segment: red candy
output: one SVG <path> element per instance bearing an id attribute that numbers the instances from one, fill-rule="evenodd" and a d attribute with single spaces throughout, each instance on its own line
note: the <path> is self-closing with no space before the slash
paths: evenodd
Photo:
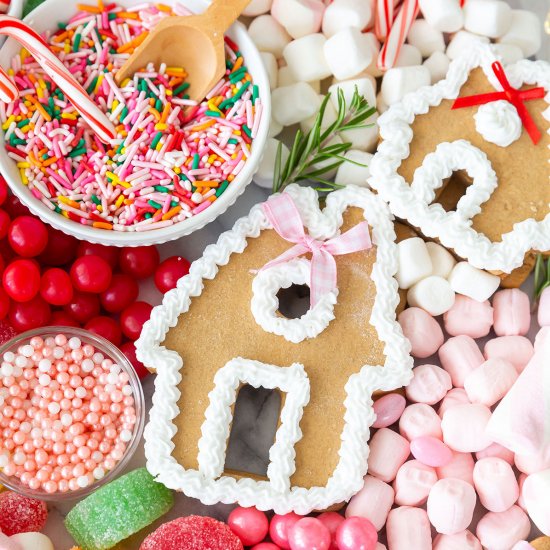
<path id="1" fill-rule="evenodd" d="M 1 175 L 0 178 L 0 205 L 4 204 L 8 196 L 8 186 L 6 181 Z"/>
<path id="2" fill-rule="evenodd" d="M 93 255 L 87 255 L 77 258 L 73 264 L 70 271 L 71 279 L 76 289 L 83 292 L 98 293 L 104 292 L 109 286 L 112 276 L 112 271 L 111 267 L 106 260 L 99 256 Z"/>
<path id="3" fill-rule="evenodd" d="M 176 287 L 177 281 L 182 277 L 189 273 L 190 262 L 181 256 L 172 256 L 163 261 L 158 267 L 155 274 L 155 284 L 160 292 L 164 293 Z"/>
<path id="4" fill-rule="evenodd" d="M 118 262 L 119 252 L 116 247 L 111 247 L 83 241 L 78 245 L 77 254 L 78 257 L 92 255 L 102 257 L 114 270 Z"/>
<path id="5" fill-rule="evenodd" d="M 5 321 L 0 321 L 0 345 L 1 345 L 8 341 L 15 336 L 16 336 L 16 332 L 10 324 Z"/>
<path id="6" fill-rule="evenodd" d="M 36 296 L 32 300 L 22 303 L 12 302 L 9 313 L 9 319 L 10 323 L 16 331 L 21 332 L 49 325 L 51 313 L 50 306 L 40 296 Z"/>
<path id="7" fill-rule="evenodd" d="M 288 541 L 292 550 L 329 550 L 331 543 L 331 535 L 327 527 L 317 519 L 312 517 L 304 517 L 293 525 L 288 531 Z"/>
<path id="8" fill-rule="evenodd" d="M 244 546 L 251 546 L 263 541 L 267 534 L 269 528 L 269 524 L 266 515 L 262 512 L 253 507 L 248 508 L 240 507 L 236 507 L 230 514 L 227 521 L 230 528 L 239 538 Z"/>
<path id="9" fill-rule="evenodd" d="M 130 339 L 135 340 L 139 337 L 144 323 L 149 319 L 152 308 L 152 306 L 145 302 L 138 301 L 126 308 L 122 313 L 120 319 L 121 328 L 124 335 Z"/>
<path id="10" fill-rule="evenodd" d="M 10 226 L 8 232 L 8 237 L 10 245 L 16 254 L 28 258 L 37 256 L 43 252 L 46 247 L 48 240 L 48 232 L 46 226 L 42 221 L 35 217 L 30 215 L 15 217 Z"/>
<path id="11" fill-rule="evenodd" d="M 76 253 L 78 242 L 75 238 L 50 227 L 48 230 L 48 242 L 46 247 L 39 258 L 40 262 L 48 266 L 54 266 L 58 267 L 68 264 L 73 261 L 76 256 Z"/>
<path id="12" fill-rule="evenodd" d="M 65 312 L 79 322 L 84 323 L 88 321 L 92 318 L 98 316 L 100 311 L 100 305 L 97 295 L 81 292 L 75 292 L 72 299 L 64 308 Z"/>
<path id="13" fill-rule="evenodd" d="M 271 521 L 269 531 L 270 537 L 273 542 L 285 550 L 289 550 L 290 546 L 288 541 L 289 529 L 302 518 L 300 516 L 292 512 L 284 515 L 275 514 Z"/>
<path id="14" fill-rule="evenodd" d="M 133 342 L 127 342 L 122 345 L 120 349 L 128 359 L 134 368 L 139 378 L 142 379 L 150 374 L 146 367 L 137 359 L 135 346 Z"/>
<path id="15" fill-rule="evenodd" d="M 338 550 L 335 540 L 336 532 L 340 524 L 344 522 L 344 517 L 336 512 L 324 512 L 317 517 L 318 520 L 322 522 L 329 531 L 331 535 L 332 541 L 331 546 L 328 548 L 331 550 Z"/>
<path id="16" fill-rule="evenodd" d="M 97 335 L 101 336 L 117 346 L 120 345 L 122 338 L 122 334 L 118 323 L 112 318 L 105 316 L 98 316 L 87 322 L 84 328 Z"/>
<path id="17" fill-rule="evenodd" d="M 7 235 L 11 221 L 9 214 L 4 210 L 0 208 L 0 239 L 3 239 Z"/>
<path id="18" fill-rule="evenodd" d="M 139 549 L 141 550 L 243 550 L 243 545 L 239 539 L 226 524 L 209 517 L 193 516 L 182 517 L 162 525 L 145 539 Z"/>
<path id="19" fill-rule="evenodd" d="M 73 294 L 73 288 L 70 277 L 67 272 L 59 268 L 50 268 L 43 273 L 41 281 L 40 292 L 43 299 L 51 305 L 60 306 L 68 304 L 72 300 Z"/>
<path id="20" fill-rule="evenodd" d="M 51 316 L 49 323 L 53 326 L 64 326 L 75 327 L 79 328 L 80 324 L 72 317 L 64 311 L 54 311 Z"/>
<path id="21" fill-rule="evenodd" d="M 375 527 L 368 519 L 361 517 L 349 517 L 338 528 L 336 534 L 336 542 L 340 550 L 375 550 L 378 539 L 378 535 Z"/>
<path id="22" fill-rule="evenodd" d="M 110 285 L 105 291 L 101 293 L 100 298 L 102 306 L 105 310 L 111 313 L 117 313 L 123 310 L 132 304 L 137 299 L 139 292 L 139 286 L 135 279 L 128 275 L 119 273 L 113 275 Z"/>
<path id="23" fill-rule="evenodd" d="M 40 272 L 35 262 L 31 260 L 23 259 L 14 261 L 5 268 L 3 275 L 3 288 L 12 299 L 18 302 L 26 302 L 34 298 L 37 294 L 40 288 Z"/>
<path id="24" fill-rule="evenodd" d="M 140 279 L 152 276 L 159 263 L 159 254 L 157 250 L 154 246 L 140 246 L 142 247 L 127 248 L 122 250 L 119 261 L 122 272 Z"/>
<path id="25" fill-rule="evenodd" d="M 0 319 L 4 319 L 7 315 L 9 311 L 10 307 L 10 299 L 8 295 L 4 290 L 3 288 L 0 288 Z"/>
<path id="26" fill-rule="evenodd" d="M 44 502 L 26 497 L 10 491 L 0 493 L 0 531 L 9 536 L 20 533 L 41 531 L 44 528 L 48 514 L 46 505 Z"/>

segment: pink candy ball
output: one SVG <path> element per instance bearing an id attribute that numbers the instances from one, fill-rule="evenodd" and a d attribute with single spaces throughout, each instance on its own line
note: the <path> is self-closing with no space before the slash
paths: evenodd
<path id="1" fill-rule="evenodd" d="M 227 523 L 234 534 L 238 536 L 244 546 L 251 546 L 264 540 L 269 530 L 269 523 L 265 514 L 253 507 L 236 507 L 230 514 L 227 520 Z"/>
<path id="2" fill-rule="evenodd" d="M 273 543 L 269 542 L 263 542 L 261 543 L 256 545 L 252 547 L 251 546 L 251 550 L 280 550 L 280 547 Z"/>
<path id="3" fill-rule="evenodd" d="M 289 529 L 303 517 L 292 512 L 284 515 L 275 514 L 271 520 L 269 528 L 269 534 L 272 541 L 284 550 L 289 550 L 290 548 L 288 537 L 289 537 Z"/>
<path id="4" fill-rule="evenodd" d="M 336 512 L 325 512 L 321 514 L 316 518 L 330 531 L 332 541 L 329 550 L 338 550 L 335 540 L 336 531 L 340 525 L 344 520 L 343 516 Z"/>
<path id="5" fill-rule="evenodd" d="M 365 518 L 359 517 L 349 517 L 341 524 L 336 533 L 336 540 L 339 550 L 375 550 L 378 539 L 378 534 L 373 524 Z"/>
<path id="6" fill-rule="evenodd" d="M 316 518 L 310 517 L 304 517 L 292 525 L 288 530 L 288 542 L 291 550 L 329 550 L 331 543 L 331 534 L 327 527 L 320 521 Z"/>
<path id="7" fill-rule="evenodd" d="M 427 466 L 436 467 L 442 467 L 450 463 L 453 457 L 453 454 L 450 448 L 441 441 L 441 440 L 431 436 L 421 436 L 411 441 L 410 446 L 411 453 L 415 458 Z"/>
<path id="8" fill-rule="evenodd" d="M 376 415 L 376 419 L 372 426 L 374 428 L 386 428 L 397 422 L 405 409 L 406 401 L 402 395 L 395 393 L 391 393 L 381 397 L 374 402 L 373 409 Z"/>

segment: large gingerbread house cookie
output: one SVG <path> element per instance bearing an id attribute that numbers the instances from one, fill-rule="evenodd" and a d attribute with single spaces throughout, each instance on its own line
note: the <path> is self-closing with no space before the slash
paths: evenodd
<path id="1" fill-rule="evenodd" d="M 192 264 L 189 275 L 179 280 L 177 288 L 166 294 L 162 305 L 154 309 L 137 343 L 138 357 L 157 373 L 150 421 L 145 431 L 147 468 L 160 482 L 208 504 L 223 502 L 303 514 L 346 501 L 361 488 L 367 468 L 369 428 L 373 421 L 372 394 L 405 386 L 411 378 L 412 360 L 395 313 L 400 298 L 394 277 L 397 267 L 395 231 L 386 202 L 368 190 L 351 186 L 330 194 L 322 211 L 315 190 L 291 185 L 286 191 L 253 208 L 248 216 L 237 221 L 233 229 L 221 235 L 217 243 L 206 248 L 203 256 Z M 278 390 L 282 394 L 278 426 L 270 452 L 266 478 L 230 471 L 224 466 L 237 394 L 243 385 Z M 278 311 L 278 290 L 304 284 L 310 287 L 312 306 L 300 318 L 286 318 Z"/>
<path id="2" fill-rule="evenodd" d="M 407 95 L 379 118 L 381 144 L 370 166 L 370 184 L 389 204 L 392 212 L 418 229 L 427 237 L 434 238 L 477 267 L 507 274 L 524 264 L 526 253 L 550 251 L 550 63 L 524 60 L 503 68 L 488 45 L 479 45 L 451 63 L 446 79 Z"/>

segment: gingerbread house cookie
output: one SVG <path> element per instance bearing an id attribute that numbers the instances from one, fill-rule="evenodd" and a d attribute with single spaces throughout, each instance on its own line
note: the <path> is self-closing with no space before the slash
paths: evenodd
<path id="1" fill-rule="evenodd" d="M 550 251 L 550 93 L 550 63 L 525 60 L 503 67 L 487 45 L 479 45 L 451 63 L 446 79 L 407 95 L 379 118 L 381 144 L 370 166 L 370 184 L 389 204 L 392 212 L 418 229 L 427 237 L 436 239 L 475 266 L 500 273 L 509 273 L 523 265 L 529 253 Z"/>
<path id="2" fill-rule="evenodd" d="M 369 428 L 373 421 L 372 394 L 405 386 L 411 378 L 410 347 L 394 315 L 400 298 L 394 277 L 397 267 L 395 233 L 391 216 L 384 201 L 369 190 L 351 186 L 330 194 L 322 211 L 315 190 L 291 185 L 286 191 L 253 208 L 248 216 L 237 221 L 233 229 L 221 235 L 217 243 L 206 248 L 203 256 L 192 264 L 190 271 L 153 311 L 137 343 L 138 357 L 157 373 L 151 418 L 145 432 L 147 468 L 160 482 L 210 505 L 217 502 L 234 503 L 282 513 L 293 511 L 303 514 L 346 501 L 361 488 L 367 468 Z M 227 470 L 225 460 L 237 394 L 245 384 L 280 391 L 281 403 L 278 425 L 265 478 Z M 285 318 L 279 311 L 278 291 L 293 285 L 306 285 L 310 288 L 311 308 L 299 318 Z"/>

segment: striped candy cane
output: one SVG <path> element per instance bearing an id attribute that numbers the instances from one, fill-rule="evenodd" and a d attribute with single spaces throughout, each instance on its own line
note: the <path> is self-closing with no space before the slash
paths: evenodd
<path id="1" fill-rule="evenodd" d="M 385 40 L 392 26 L 394 15 L 394 0 L 376 0 L 375 11 L 375 33 L 378 40 L 383 41 Z"/>
<path id="2" fill-rule="evenodd" d="M 5 15 L 0 15 L 0 35 L 7 35 L 21 44 L 36 60 L 48 75 L 63 92 L 67 98 L 102 141 L 108 143 L 116 137 L 116 131 L 112 123 L 91 99 L 83 88 L 73 77 L 63 64 L 53 53 L 39 34 L 27 25 L 15 18 Z M 0 100 L 6 103 L 15 101 L 19 96 L 19 91 L 7 73 L 0 66 Z"/>

